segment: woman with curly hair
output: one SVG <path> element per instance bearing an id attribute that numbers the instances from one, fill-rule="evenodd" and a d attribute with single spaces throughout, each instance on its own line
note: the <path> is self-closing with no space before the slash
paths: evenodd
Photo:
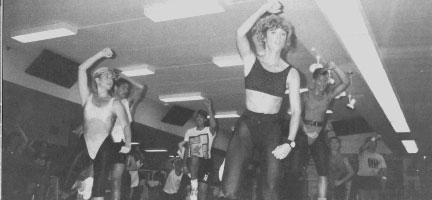
<path id="1" fill-rule="evenodd" d="M 301 110 L 299 88 L 300 82 L 299 73 L 286 60 L 286 53 L 295 46 L 295 36 L 293 27 L 276 14 L 281 12 L 283 6 L 277 1 L 270 1 L 261 7 L 253 14 L 238 28 L 236 37 L 238 50 L 244 64 L 246 99 L 246 105 L 247 109 L 237 123 L 235 132 L 229 144 L 222 181 L 224 194 L 227 199 L 238 199 L 238 191 L 247 165 L 255 148 L 260 152 L 261 184 L 261 191 L 262 199 L 275 200 L 279 199 L 280 160 L 286 157 L 295 145 L 294 140 L 299 126 Z M 278 115 L 286 90 L 289 90 L 289 98 L 292 112 L 288 137 L 282 138 L 281 130 Z M 251 34 L 255 37 L 250 41 L 246 35 Z"/>

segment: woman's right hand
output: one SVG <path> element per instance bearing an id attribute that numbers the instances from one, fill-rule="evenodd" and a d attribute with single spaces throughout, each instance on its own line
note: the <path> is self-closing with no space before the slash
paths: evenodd
<path id="1" fill-rule="evenodd" d="M 280 0 L 268 0 L 268 2 L 264 5 L 266 9 L 266 11 L 270 13 L 275 14 L 282 12 L 282 4 L 278 1 Z"/>
<path id="2" fill-rule="evenodd" d="M 99 52 L 102 57 L 111 58 L 113 55 L 113 51 L 109 48 L 105 48 Z"/>

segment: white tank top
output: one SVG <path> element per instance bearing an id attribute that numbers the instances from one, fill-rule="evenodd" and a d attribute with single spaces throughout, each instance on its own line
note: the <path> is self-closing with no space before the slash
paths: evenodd
<path id="1" fill-rule="evenodd" d="M 116 143 L 120 142 L 125 139 L 124 135 L 123 130 L 119 121 L 120 120 L 116 120 L 112 131 L 111 134 L 114 142 Z M 126 111 L 129 121 L 130 122 L 132 122 L 132 118 L 131 113 L 129 107 L 129 102 L 126 100 L 128 99 L 123 99 L 119 102 L 121 102 Z"/>
<path id="2" fill-rule="evenodd" d="M 84 136 L 89 155 L 93 159 L 94 159 L 99 149 L 103 142 L 109 134 L 111 129 L 112 125 L 113 116 L 112 109 L 114 98 L 111 98 L 107 104 L 103 106 L 99 107 L 95 105 L 92 100 L 94 95 L 92 93 L 87 100 L 84 109 Z"/>

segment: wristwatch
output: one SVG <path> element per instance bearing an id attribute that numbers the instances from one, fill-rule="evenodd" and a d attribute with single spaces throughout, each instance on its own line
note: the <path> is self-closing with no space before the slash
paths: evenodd
<path id="1" fill-rule="evenodd" d="M 290 140 L 286 138 L 284 138 L 284 143 L 287 143 L 291 148 L 295 148 L 296 144 L 293 140 Z"/>

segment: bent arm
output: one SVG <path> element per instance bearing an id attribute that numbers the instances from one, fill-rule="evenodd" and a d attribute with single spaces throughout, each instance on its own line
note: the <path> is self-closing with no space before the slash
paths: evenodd
<path id="1" fill-rule="evenodd" d="M 335 97 L 344 91 L 350 84 L 350 80 L 347 76 L 334 62 L 330 62 L 329 65 L 329 69 L 334 71 L 341 82 L 337 85 L 336 85 L 331 94 L 331 98 L 333 98 Z"/>
<path id="2" fill-rule="evenodd" d="M 249 43 L 249 41 L 247 38 L 247 34 L 258 20 L 261 16 L 267 12 L 271 12 L 275 13 L 280 12 L 281 4 L 277 1 L 272 1 L 267 3 L 262 6 L 254 13 L 245 20 L 237 30 L 236 33 L 236 43 L 238 51 L 243 61 L 245 68 L 245 72 L 249 72 L 252 65 L 255 58 L 255 56 L 253 52 Z M 275 6 L 277 7 L 276 11 L 275 9 L 270 9 Z M 276 5 L 278 3 L 279 7 Z"/>
<path id="3" fill-rule="evenodd" d="M 206 99 L 205 102 L 205 104 L 209 113 L 210 130 L 211 134 L 214 136 L 216 133 L 217 125 L 214 115 L 212 105 L 212 101 L 210 99 Z"/>
<path id="4" fill-rule="evenodd" d="M 80 95 L 82 101 L 82 105 L 84 105 L 86 100 L 90 94 L 90 90 L 88 86 L 88 82 L 87 71 L 95 62 L 104 57 L 108 58 L 112 56 L 112 52 L 110 48 L 105 48 L 89 58 L 79 66 L 78 73 L 78 83 Z"/>
<path id="5" fill-rule="evenodd" d="M 132 119 L 136 111 L 137 106 L 140 104 L 145 97 L 147 93 L 148 89 L 148 87 L 149 86 L 145 85 L 141 88 L 137 89 L 137 91 L 133 91 L 133 95 L 132 93 L 130 100 L 129 98 L 130 109 L 132 117 Z"/>

